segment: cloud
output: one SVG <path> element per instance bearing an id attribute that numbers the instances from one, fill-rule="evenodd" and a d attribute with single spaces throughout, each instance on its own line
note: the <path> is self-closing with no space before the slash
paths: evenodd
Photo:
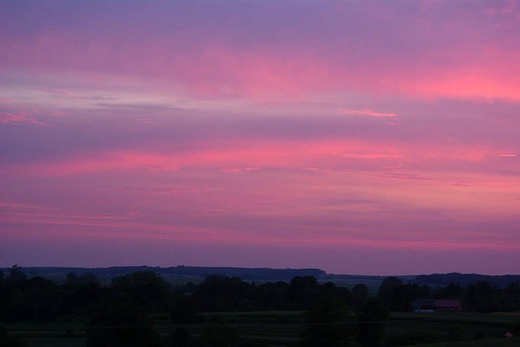
<path id="1" fill-rule="evenodd" d="M 1 236 L 17 248 L 1 245 L 15 258 L 18 251 L 33 259 L 32 244 L 58 251 L 67 262 L 73 253 L 105 247 L 104 262 L 109 262 L 115 248 L 119 260 L 142 251 L 142 259 L 152 259 L 160 248 L 169 263 L 175 246 L 190 260 L 214 262 L 240 251 L 248 262 L 250 250 L 276 264 L 316 259 L 330 267 L 339 267 L 331 252 L 364 268 L 413 264 L 414 269 L 457 266 L 464 257 L 486 255 L 484 263 L 495 264 L 496 258 L 511 259 L 518 248 L 517 231 L 520 196 L 518 150 L 520 103 L 519 8 L 512 3 L 429 1 L 401 2 L 375 1 L 289 2 L 269 1 L 134 2 L 116 1 L 109 4 L 97 0 L 86 2 L 41 2 L 0 4 L 0 161 L 1 218 L 8 232 Z M 431 256 L 418 266 L 419 250 Z M 183 248 L 212 250 L 191 255 Z M 434 254 L 450 255 L 436 262 Z M 111 241 L 120 247 L 107 247 Z"/>
<path id="2" fill-rule="evenodd" d="M 0 124 L 28 124 L 40 126 L 47 126 L 48 124 L 38 120 L 36 116 L 29 111 L 24 107 L 15 107 L 8 102 L 0 99 Z"/>
<path id="3" fill-rule="evenodd" d="M 40 122 L 32 117 L 26 114 L 14 114 L 7 112 L 1 112 L 0 110 L 0 123 L 7 124 L 29 124 L 43 126 L 49 125 L 48 124 Z"/>
<path id="4" fill-rule="evenodd" d="M 99 151 L 84 154 L 80 157 L 41 161 L 36 162 L 4 164 L 0 169 L 5 173 L 12 173 L 31 176 L 58 176 L 77 175 L 124 170 L 173 171 L 185 168 L 196 168 L 217 169 L 229 172 L 252 171 L 261 169 L 304 170 L 311 167 L 334 171 L 352 170 L 365 171 L 378 170 L 385 172 L 391 168 L 422 166 L 441 171 L 455 167 L 468 165 L 485 167 L 492 157 L 497 156 L 491 148 L 474 148 L 470 146 L 454 146 L 416 147 L 412 144 L 386 142 L 374 143 L 365 141 L 347 140 L 296 141 L 236 139 L 227 143 L 220 143 L 218 148 L 213 148 L 212 141 L 205 143 L 203 148 L 196 147 L 169 151 L 145 151 L 120 149 Z M 167 143 L 160 147 L 167 147 Z"/>
<path id="5" fill-rule="evenodd" d="M 393 113 L 384 113 L 376 112 L 372 110 L 368 109 L 358 110 L 344 110 L 346 109 L 342 110 L 341 111 L 342 114 L 351 115 L 361 115 L 379 118 L 384 117 L 397 117 L 398 115 L 399 114 Z"/>
<path id="6" fill-rule="evenodd" d="M 427 9 L 420 4 L 389 4 L 383 1 L 370 2 L 355 2 L 342 6 L 310 4 L 295 7 L 268 1 L 251 7 L 232 2 L 217 5 L 205 2 L 196 7 L 183 4 L 166 4 L 132 5 L 110 8 L 97 4 L 83 13 L 83 6 L 66 6 L 62 9 L 68 18 L 86 17 L 73 25 L 69 20 L 51 19 L 38 15 L 42 10 L 36 6 L 23 9 L 13 7 L 10 18 L 2 24 L 4 50 L 0 54 L 0 65 L 5 69 L 27 69 L 31 71 L 75 71 L 95 79 L 105 74 L 121 76 L 161 88 L 182 88 L 198 96 L 244 96 L 258 101 L 300 99 L 318 92 L 354 91 L 368 94 L 389 95 L 401 94 L 428 99 L 449 98 L 520 99 L 518 55 L 511 40 L 519 31 L 514 14 L 510 12 L 489 13 L 485 5 L 445 2 Z M 22 31 L 15 24 L 24 19 L 28 11 L 37 18 Z M 53 11 L 53 4 L 43 4 L 47 11 Z M 213 18 L 206 16 L 210 9 L 216 11 Z M 122 22 L 122 17 L 135 19 Z M 278 16 L 264 15 L 277 12 Z M 144 18 L 154 18 L 149 23 Z"/>

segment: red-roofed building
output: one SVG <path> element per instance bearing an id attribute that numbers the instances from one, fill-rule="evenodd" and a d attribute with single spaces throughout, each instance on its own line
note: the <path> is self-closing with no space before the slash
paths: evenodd
<path id="1" fill-rule="evenodd" d="M 461 304 L 460 300 L 445 300 L 423 299 L 419 299 L 414 302 L 414 311 L 417 312 L 461 312 L 462 310 Z"/>
<path id="2" fill-rule="evenodd" d="M 434 306 L 435 312 L 458 312 L 462 311 L 461 303 L 460 300 L 435 300 L 435 302 Z"/>

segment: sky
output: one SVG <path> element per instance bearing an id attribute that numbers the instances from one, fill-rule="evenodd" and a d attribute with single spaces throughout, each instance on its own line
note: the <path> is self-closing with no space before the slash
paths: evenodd
<path id="1" fill-rule="evenodd" d="M 339 274 L 394 275 L 454 272 L 493 274 L 520 274 L 520 1 L 420 1 L 198 0 L 194 1 L 0 0 L 0 266 L 67 266 L 98 267 L 122 265 L 174 266 L 179 265 L 296 268 L 312 267 Z"/>

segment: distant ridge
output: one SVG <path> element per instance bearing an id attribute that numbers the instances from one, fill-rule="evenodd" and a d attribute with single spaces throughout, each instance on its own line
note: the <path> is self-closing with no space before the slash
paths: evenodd
<path id="1" fill-rule="evenodd" d="M 41 276 L 59 283 L 64 281 L 68 273 L 84 274 L 89 272 L 95 274 L 103 283 L 109 283 L 113 277 L 129 274 L 140 271 L 153 271 L 174 282 L 179 281 L 191 281 L 198 282 L 211 275 L 219 275 L 231 277 L 238 277 L 246 281 L 283 281 L 288 282 L 296 276 L 314 276 L 321 282 L 331 281 L 338 285 L 350 287 L 357 283 L 364 283 L 376 288 L 387 276 L 361 275 L 335 274 L 328 274 L 323 270 L 315 268 L 307 268 L 297 269 L 229 267 L 211 267 L 178 265 L 173 267 L 131 266 L 118 266 L 93 268 L 83 267 L 22 267 L 22 271 L 30 277 Z M 464 287 L 482 281 L 488 281 L 491 285 L 501 288 L 505 288 L 511 284 L 520 282 L 520 275 L 498 275 L 466 274 L 454 272 L 453 273 L 418 275 L 396 276 L 405 283 L 414 283 L 418 285 L 423 285 L 443 287 L 452 284 L 458 284 Z M 10 268 L 0 268 L 4 275 L 8 274 Z"/>
<path id="2" fill-rule="evenodd" d="M 495 286 L 503 289 L 513 283 L 520 283 L 520 275 L 491 275 L 473 274 L 451 273 L 447 273 L 445 274 L 441 274 L 419 275 L 415 277 L 414 283 L 419 285 L 440 286 L 446 286 L 452 284 L 458 284 L 465 287 L 470 284 L 474 284 L 480 281 L 486 281 Z"/>
<path id="3" fill-rule="evenodd" d="M 46 277 L 45 274 L 51 274 L 56 277 L 60 277 L 72 272 L 79 274 L 90 272 L 99 277 L 111 277 L 129 274 L 139 271 L 152 271 L 162 275 L 194 276 L 203 278 L 212 275 L 221 275 L 231 277 L 239 277 L 244 280 L 281 281 L 290 281 L 293 277 L 300 276 L 313 276 L 320 278 L 325 276 L 326 272 L 320 269 L 312 268 L 297 269 L 255 268 L 229 267 L 212 267 L 190 266 L 179 265 L 174 267 L 127 266 L 118 266 L 99 268 L 69 267 L 23 267 L 22 269 L 28 276 L 41 276 Z"/>

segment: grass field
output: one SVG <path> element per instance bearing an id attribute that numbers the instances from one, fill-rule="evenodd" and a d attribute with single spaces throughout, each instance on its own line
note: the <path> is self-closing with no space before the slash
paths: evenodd
<path id="1" fill-rule="evenodd" d="M 27 346 L 30 347 L 86 347 L 86 338 L 59 338 L 26 338 Z"/>
<path id="2" fill-rule="evenodd" d="M 517 337 L 507 339 L 505 338 L 500 339 L 496 338 L 483 339 L 479 340 L 472 340 L 453 342 L 447 342 L 430 344 L 412 345 L 415 347 L 516 347 L 520 346 L 520 338 Z"/>
<path id="3" fill-rule="evenodd" d="M 86 346 L 86 325 L 81 323 L 67 323 L 56 322 L 52 323 L 0 323 L 0 327 L 4 328 L 10 333 L 17 335 L 26 341 L 28 347 L 56 347 L 60 346 L 67 347 L 82 347 Z"/>
<path id="4" fill-rule="evenodd" d="M 471 313 L 467 312 L 449 313 L 432 313 L 398 312 L 393 312 L 391 315 L 391 319 L 415 320 L 419 319 L 424 320 L 432 320 L 449 322 L 450 321 L 455 322 L 495 324 L 499 324 L 512 325 L 520 322 L 520 312 L 481 313 Z"/>
<path id="5" fill-rule="evenodd" d="M 491 313 L 487 314 L 473 313 L 392 313 L 386 325 L 386 335 L 421 334 L 428 336 L 438 336 L 446 333 L 447 329 L 456 333 L 464 341 L 414 345 L 422 347 L 495 347 L 520 347 L 520 337 L 508 338 L 500 338 L 504 331 L 509 329 L 520 322 L 520 313 Z M 225 322 L 235 329 L 242 339 L 261 339 L 268 342 L 272 346 L 285 346 L 298 341 L 304 326 L 304 319 L 301 311 L 264 311 L 262 312 L 234 312 L 208 313 L 202 314 L 206 322 L 213 321 Z M 0 323 L 1 327 L 27 341 L 29 347 L 82 347 L 86 345 L 86 323 L 63 323 Z M 155 321 L 155 326 L 160 335 L 165 336 L 176 326 L 159 315 L 154 317 Z M 192 335 L 200 336 L 208 323 L 185 325 Z M 357 323 L 353 316 L 342 324 L 346 326 L 355 327 Z M 477 340 L 473 339 L 477 334 L 483 338 Z"/>

